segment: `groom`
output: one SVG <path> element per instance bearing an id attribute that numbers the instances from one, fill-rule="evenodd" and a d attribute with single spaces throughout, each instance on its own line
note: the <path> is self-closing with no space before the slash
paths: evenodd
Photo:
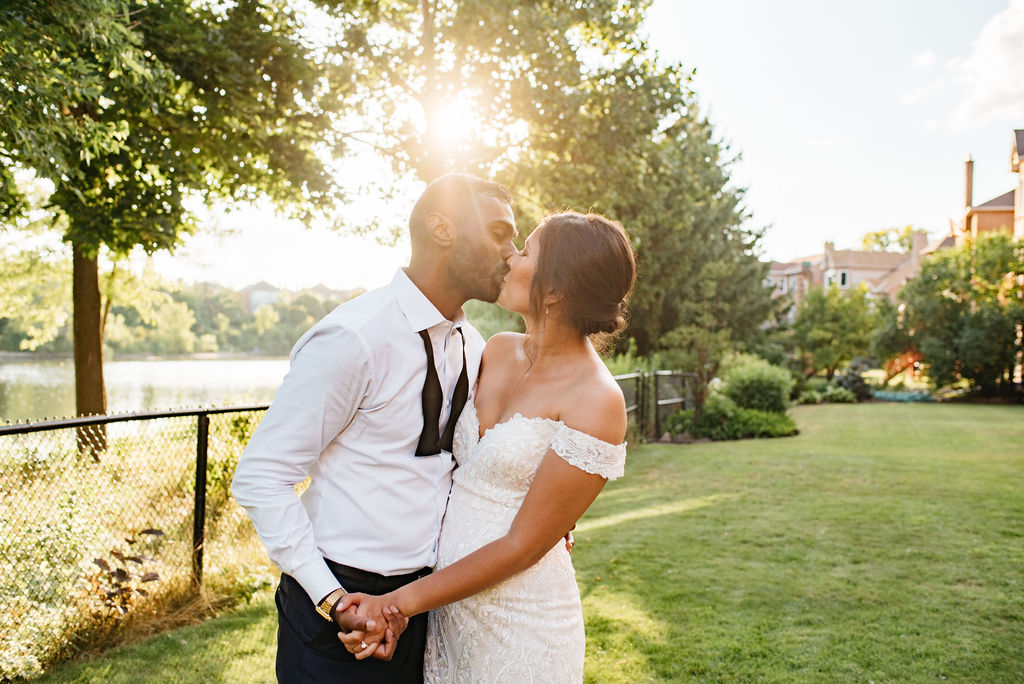
<path id="1" fill-rule="evenodd" d="M 451 485 L 452 429 L 476 382 L 484 340 L 467 322 L 461 307 L 468 299 L 495 300 L 501 288 L 516 233 L 509 192 L 500 185 L 464 174 L 446 174 L 430 184 L 415 204 L 409 220 L 412 251 L 409 267 L 398 271 L 390 284 L 339 306 L 301 337 L 292 350 L 290 369 L 266 414 L 241 457 L 231 491 L 248 513 L 271 558 L 283 572 L 276 596 L 279 620 L 276 672 L 279 682 L 421 682 L 427 615 L 413 617 L 398 643 L 399 621 L 384 625 L 357 615 L 353 607 L 343 613 L 333 610 L 347 590 L 382 594 L 427 574 L 435 563 L 437 538 Z M 366 629 L 370 639 L 381 639 L 389 625 L 392 631 L 371 660 L 356 661 L 337 639 L 338 630 Z M 309 486 L 299 498 L 294 487 L 309 477 Z"/>

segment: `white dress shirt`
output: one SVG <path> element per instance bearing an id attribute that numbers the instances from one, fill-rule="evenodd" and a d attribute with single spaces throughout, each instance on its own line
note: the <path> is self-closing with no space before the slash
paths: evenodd
<path id="1" fill-rule="evenodd" d="M 449 453 L 420 457 L 414 456 L 423 424 L 422 392 L 426 371 L 426 353 L 418 331 L 427 329 L 433 344 L 435 364 L 444 395 L 440 432 L 447 422 L 453 390 L 462 367 L 463 342 L 455 327 L 463 330 L 469 386 L 475 390 L 484 340 L 459 311 L 454 322 L 444 318 L 401 269 L 387 286 L 340 305 L 301 337 L 292 350 L 289 370 L 270 407 L 242 455 L 231 487 L 235 499 L 246 509 L 274 564 L 296 579 L 315 603 L 340 585 L 323 559 L 385 575 L 404 574 L 435 565 L 437 540 L 451 484 L 452 457 Z M 310 485 L 300 498 L 294 488 L 309 476 Z"/>

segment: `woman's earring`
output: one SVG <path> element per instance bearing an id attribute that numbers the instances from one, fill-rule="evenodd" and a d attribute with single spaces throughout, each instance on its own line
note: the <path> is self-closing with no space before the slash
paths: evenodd
<path id="1" fill-rule="evenodd" d="M 549 314 L 549 307 L 545 307 L 545 315 Z"/>

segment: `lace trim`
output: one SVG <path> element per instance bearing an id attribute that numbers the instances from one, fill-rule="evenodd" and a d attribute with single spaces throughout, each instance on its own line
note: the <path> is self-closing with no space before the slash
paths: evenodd
<path id="1" fill-rule="evenodd" d="M 551 440 L 551 449 L 573 466 L 592 474 L 597 474 L 611 481 L 623 475 L 626 452 L 626 443 L 614 445 L 562 424 Z"/>

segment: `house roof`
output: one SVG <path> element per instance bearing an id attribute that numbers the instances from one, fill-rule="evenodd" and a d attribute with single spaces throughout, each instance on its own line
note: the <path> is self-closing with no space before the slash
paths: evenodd
<path id="1" fill-rule="evenodd" d="M 805 273 L 805 263 L 809 271 L 812 270 L 824 256 L 819 254 L 812 257 L 808 257 L 785 262 L 771 261 L 770 266 L 769 275 L 773 276 L 796 275 Z"/>
<path id="2" fill-rule="evenodd" d="M 876 292 L 881 292 L 890 295 L 898 291 L 905 282 L 915 276 L 920 267 L 920 263 L 915 263 L 913 259 L 907 259 L 907 261 L 894 270 L 871 281 L 872 290 Z"/>
<path id="3" fill-rule="evenodd" d="M 947 235 L 931 243 L 922 250 L 921 249 L 921 254 L 930 254 L 934 252 L 955 247 L 956 239 L 953 235 Z"/>
<path id="4" fill-rule="evenodd" d="M 974 206 L 972 210 L 1013 210 L 1015 194 L 1015 189 L 987 201 L 982 204 Z"/>
<path id="5" fill-rule="evenodd" d="M 265 291 L 277 292 L 281 290 L 266 281 L 260 281 L 260 282 L 246 287 L 239 291 L 240 292 L 245 293 L 257 290 Z"/>
<path id="6" fill-rule="evenodd" d="M 851 250 L 833 250 L 832 255 L 833 268 L 882 269 L 891 271 L 909 258 L 906 253 L 888 252 L 878 252 Z"/>

